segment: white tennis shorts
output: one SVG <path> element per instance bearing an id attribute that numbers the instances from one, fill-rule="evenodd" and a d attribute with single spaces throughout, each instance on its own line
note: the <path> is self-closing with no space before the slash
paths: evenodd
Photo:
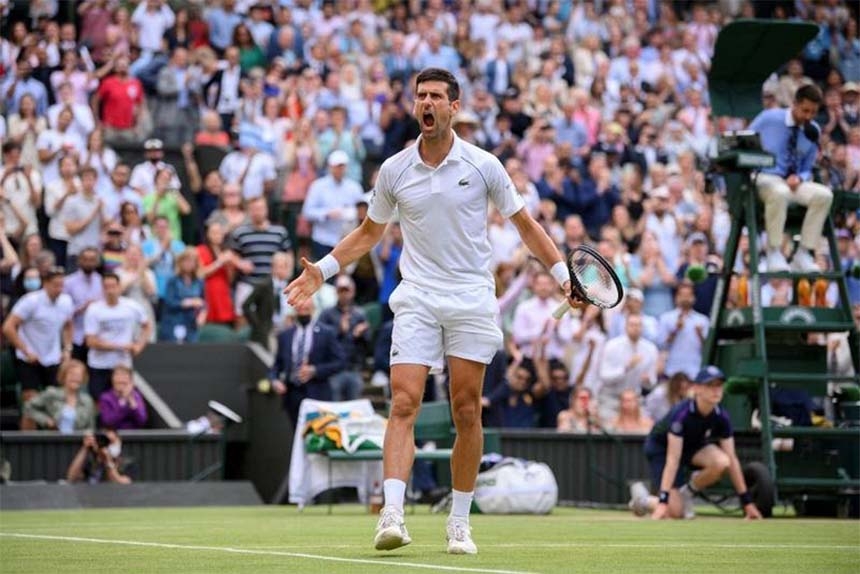
<path id="1" fill-rule="evenodd" d="M 494 292 L 489 286 L 449 293 L 437 293 L 426 291 L 406 281 L 400 283 L 389 299 L 389 304 L 394 314 L 394 322 L 390 360 L 391 364 L 416 364 L 429 366 L 432 372 L 441 372 L 444 366 L 444 356 L 452 356 L 488 364 L 503 343 L 503 336 L 498 324 L 499 308 Z"/>

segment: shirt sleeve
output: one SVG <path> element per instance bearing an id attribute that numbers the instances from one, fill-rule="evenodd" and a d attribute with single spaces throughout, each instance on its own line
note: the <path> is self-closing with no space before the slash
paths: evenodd
<path id="1" fill-rule="evenodd" d="M 396 206 L 396 201 L 389 174 L 391 170 L 390 164 L 384 164 L 380 170 L 369 202 L 368 217 L 375 222 L 382 224 L 387 223 L 390 219 Z"/>
<path id="2" fill-rule="evenodd" d="M 491 199 L 503 217 L 509 218 L 522 209 L 525 205 L 523 198 L 517 191 L 510 177 L 498 159 L 494 157 L 488 160 L 484 167 L 484 175 L 488 188 L 488 193 Z"/>
<path id="3" fill-rule="evenodd" d="M 716 429 L 717 433 L 717 438 L 722 439 L 727 439 L 733 437 L 733 429 L 727 411 L 723 409 L 720 410 L 719 419 L 720 423 L 718 428 Z"/>
<path id="4" fill-rule="evenodd" d="M 34 297 L 26 296 L 20 299 L 13 307 L 11 314 L 15 315 L 25 321 L 31 318 L 34 310 L 35 310 Z"/>
<path id="5" fill-rule="evenodd" d="M 85 336 L 96 335 L 98 332 L 98 318 L 92 306 L 89 306 L 85 312 L 84 317 L 84 332 Z"/>

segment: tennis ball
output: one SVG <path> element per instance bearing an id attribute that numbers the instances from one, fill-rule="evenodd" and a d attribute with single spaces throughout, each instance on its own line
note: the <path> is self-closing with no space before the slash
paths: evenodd
<path id="1" fill-rule="evenodd" d="M 699 283 L 707 279 L 708 274 L 703 265 L 690 265 L 687 269 L 685 274 L 686 278 L 695 283 Z"/>
<path id="2" fill-rule="evenodd" d="M 257 389 L 259 393 L 268 394 L 271 390 L 271 384 L 269 380 L 265 378 L 263 378 L 258 381 L 257 385 Z"/>

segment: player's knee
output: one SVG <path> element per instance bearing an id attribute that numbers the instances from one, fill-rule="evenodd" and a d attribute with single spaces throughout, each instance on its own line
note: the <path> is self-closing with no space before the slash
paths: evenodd
<path id="1" fill-rule="evenodd" d="M 393 419 L 395 418 L 402 419 L 413 420 L 416 418 L 420 405 L 420 398 L 416 399 L 410 395 L 404 394 L 399 394 L 392 399 L 389 417 Z"/>
<path id="2" fill-rule="evenodd" d="M 480 414 L 479 403 L 472 401 L 461 401 L 452 405 L 452 416 L 454 424 L 457 428 L 468 427 L 480 422 Z"/>

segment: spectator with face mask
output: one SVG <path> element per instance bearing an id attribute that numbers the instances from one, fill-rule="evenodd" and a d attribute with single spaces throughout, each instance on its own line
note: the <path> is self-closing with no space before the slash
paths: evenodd
<path id="1" fill-rule="evenodd" d="M 312 319 L 314 308 L 313 298 L 308 298 L 295 307 L 296 323 L 279 334 L 275 362 L 270 372 L 270 379 L 275 392 L 284 397 L 284 406 L 293 422 L 297 421 L 301 402 L 306 398 L 328 401 L 333 397 L 329 380 L 332 375 L 341 371 L 346 365 L 346 360 L 335 329 Z"/>

